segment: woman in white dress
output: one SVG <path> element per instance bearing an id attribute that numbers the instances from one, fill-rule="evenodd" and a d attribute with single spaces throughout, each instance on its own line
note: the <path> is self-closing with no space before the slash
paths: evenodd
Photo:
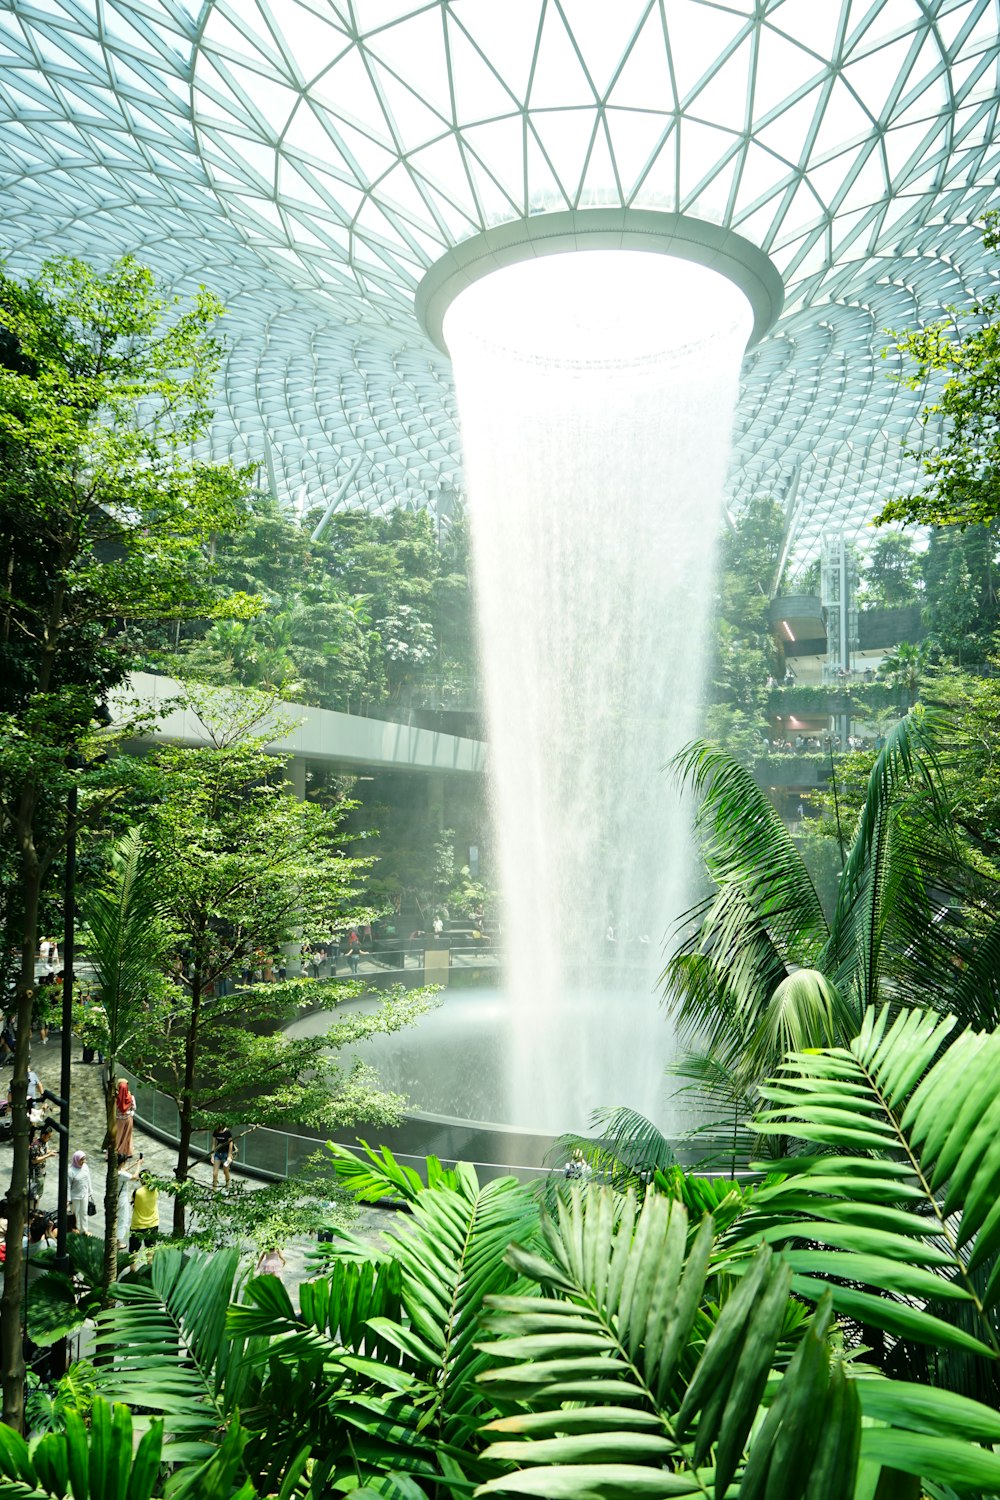
<path id="1" fill-rule="evenodd" d="M 78 1150 L 73 1155 L 68 1170 L 68 1192 L 69 1210 L 75 1217 L 76 1232 L 88 1233 L 87 1227 L 88 1206 L 92 1196 L 92 1185 L 90 1169 L 84 1152 Z"/>

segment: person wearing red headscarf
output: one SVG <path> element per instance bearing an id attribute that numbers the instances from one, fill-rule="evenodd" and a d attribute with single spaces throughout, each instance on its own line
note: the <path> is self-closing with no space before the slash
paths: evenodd
<path id="1" fill-rule="evenodd" d="M 118 1081 L 116 1097 L 116 1149 L 119 1162 L 133 1156 L 133 1120 L 135 1109 L 135 1099 L 128 1087 L 127 1080 L 122 1078 Z"/>

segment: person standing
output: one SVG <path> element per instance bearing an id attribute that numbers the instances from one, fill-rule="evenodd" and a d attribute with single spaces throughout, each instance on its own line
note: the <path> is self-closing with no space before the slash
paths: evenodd
<path id="1" fill-rule="evenodd" d="M 279 1276 L 287 1264 L 282 1252 L 277 1246 L 273 1245 L 262 1252 L 257 1263 L 255 1270 L 257 1275 L 268 1274 Z"/>
<path id="2" fill-rule="evenodd" d="M 235 1154 L 235 1141 L 231 1131 L 225 1122 L 220 1122 L 213 1131 L 211 1160 L 212 1164 L 212 1189 L 217 1189 L 220 1167 L 223 1173 L 225 1190 L 229 1188 L 231 1163 Z"/>
<path id="3" fill-rule="evenodd" d="M 159 1216 L 158 1191 L 152 1184 L 151 1173 L 142 1169 L 139 1174 L 139 1183 L 133 1196 L 129 1249 L 134 1255 L 140 1248 L 153 1246 L 158 1238 L 159 1232 Z"/>
<path id="4" fill-rule="evenodd" d="M 117 1177 L 116 1234 L 118 1249 L 123 1251 L 128 1248 L 132 1204 L 131 1197 L 134 1185 L 138 1178 L 141 1166 L 132 1171 L 125 1163 L 119 1165 Z M 142 1153 L 140 1153 L 139 1160 L 141 1165 Z"/>
<path id="5" fill-rule="evenodd" d="M 116 1123 L 116 1151 L 119 1162 L 130 1159 L 133 1154 L 133 1122 L 135 1111 L 135 1099 L 130 1090 L 126 1079 L 120 1078 L 117 1085 L 115 1113 Z"/>
<path id="6" fill-rule="evenodd" d="M 76 1228 L 77 1232 L 88 1233 L 86 1225 L 90 1203 L 92 1199 L 92 1185 L 90 1169 L 83 1151 L 78 1150 L 73 1154 L 68 1171 L 68 1204 L 70 1213 L 75 1216 Z"/>
<path id="7" fill-rule="evenodd" d="M 29 1146 L 29 1201 L 32 1208 L 37 1208 L 44 1190 L 47 1161 L 57 1154 L 50 1148 L 52 1136 L 52 1127 L 44 1123 L 38 1130 Z"/>

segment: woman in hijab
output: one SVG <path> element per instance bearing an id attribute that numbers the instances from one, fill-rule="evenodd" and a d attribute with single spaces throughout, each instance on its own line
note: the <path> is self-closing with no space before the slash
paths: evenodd
<path id="1" fill-rule="evenodd" d="M 83 1151 L 78 1150 L 73 1155 L 68 1170 L 68 1190 L 69 1210 L 75 1217 L 76 1231 L 87 1233 L 86 1225 L 89 1204 L 92 1197 L 92 1185 L 90 1169 Z"/>
<path id="2" fill-rule="evenodd" d="M 119 1162 L 130 1158 L 133 1154 L 133 1120 L 135 1109 L 135 1100 L 128 1086 L 127 1080 L 123 1078 L 118 1081 L 116 1097 L 116 1149 Z"/>

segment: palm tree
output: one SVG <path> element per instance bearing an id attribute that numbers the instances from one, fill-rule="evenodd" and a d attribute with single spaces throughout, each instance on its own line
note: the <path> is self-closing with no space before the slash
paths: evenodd
<path id="1" fill-rule="evenodd" d="M 89 958 L 100 997 L 105 1029 L 103 1045 L 107 1065 L 105 1095 L 108 1150 L 104 1198 L 106 1227 L 104 1269 L 104 1287 L 110 1287 L 117 1274 L 116 1208 L 118 1183 L 115 1146 L 115 1092 L 119 1058 L 142 1025 L 148 1022 L 148 1003 L 153 991 L 162 981 L 161 963 L 169 937 L 151 876 L 152 855 L 134 828 L 113 848 L 107 884 L 92 891 L 82 906 Z"/>
<path id="2" fill-rule="evenodd" d="M 833 915 L 828 918 L 800 852 L 771 803 L 746 769 L 724 750 L 700 740 L 690 744 L 672 762 L 685 783 L 701 798 L 696 824 L 712 889 L 681 921 L 683 936 L 662 975 L 666 1004 L 684 1031 L 745 1089 L 775 1070 L 786 1052 L 844 1043 L 878 1003 L 929 1005 L 983 1025 L 1000 1021 L 1000 923 L 994 916 L 983 933 L 968 917 L 978 908 L 996 911 L 956 837 L 935 754 L 941 728 L 924 712 L 909 714 L 891 733 L 872 767 L 864 803 L 844 858 Z"/>
<path id="3" fill-rule="evenodd" d="M 906 710 L 912 709 L 917 700 L 921 686 L 930 665 L 930 653 L 927 643 L 918 644 L 904 641 L 898 644 L 894 652 L 882 659 L 878 676 L 891 688 L 897 690 L 904 696 Z"/>

